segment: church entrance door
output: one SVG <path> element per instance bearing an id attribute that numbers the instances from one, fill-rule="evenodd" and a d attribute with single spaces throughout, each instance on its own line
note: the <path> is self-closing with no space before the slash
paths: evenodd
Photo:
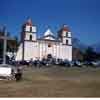
<path id="1" fill-rule="evenodd" d="M 52 54 L 48 54 L 47 57 L 48 58 L 52 58 Z"/>

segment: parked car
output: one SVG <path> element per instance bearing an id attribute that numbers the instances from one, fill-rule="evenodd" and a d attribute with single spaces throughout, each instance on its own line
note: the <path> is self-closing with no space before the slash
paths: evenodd
<path id="1" fill-rule="evenodd" d="M 42 66 L 43 65 L 46 65 L 47 61 L 44 57 L 41 61 Z"/>
<path id="2" fill-rule="evenodd" d="M 62 59 L 57 59 L 56 64 L 61 66 L 65 64 L 64 63 Z"/>
<path id="3" fill-rule="evenodd" d="M 100 67 L 100 61 L 93 61 L 91 62 L 94 67 Z"/>
<path id="4" fill-rule="evenodd" d="M 37 59 L 38 60 L 34 60 L 33 63 L 33 65 L 36 67 L 41 67 L 42 66 L 42 62 L 41 61 Z"/>
<path id="5" fill-rule="evenodd" d="M 66 58 L 63 62 L 64 66 L 69 67 L 70 67 L 70 63 Z"/>
<path id="6" fill-rule="evenodd" d="M 75 66 L 74 65 L 74 61 L 71 61 L 70 64 L 71 67 Z"/>
<path id="7" fill-rule="evenodd" d="M 93 65 L 92 61 L 85 61 L 84 60 L 83 65 L 89 66 L 93 66 Z"/>
<path id="8" fill-rule="evenodd" d="M 70 64 L 71 67 L 75 66 L 80 67 L 82 67 L 83 64 L 79 61 L 77 60 L 73 60 L 75 61 L 71 61 Z"/>
<path id="9" fill-rule="evenodd" d="M 29 65 L 29 63 L 28 62 L 24 60 L 25 61 L 20 61 L 19 64 L 22 65 Z"/>
<path id="10" fill-rule="evenodd" d="M 7 64 L 1 64 L 0 67 L 0 78 L 5 79 L 11 80 L 15 80 L 18 81 L 22 79 L 22 68 L 20 68 Z"/>

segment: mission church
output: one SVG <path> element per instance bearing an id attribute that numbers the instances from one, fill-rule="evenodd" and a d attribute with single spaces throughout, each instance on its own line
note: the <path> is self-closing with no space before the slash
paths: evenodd
<path id="1" fill-rule="evenodd" d="M 25 25 L 22 25 L 21 37 L 21 41 L 16 55 L 16 60 L 18 61 L 22 60 L 26 60 L 26 61 L 39 59 L 40 60 L 47 57 L 49 55 L 50 55 L 55 58 L 60 59 L 66 60 L 64 59 L 66 59 L 70 61 L 72 60 L 72 34 L 67 25 L 63 25 L 59 30 L 57 35 L 57 37 L 55 37 L 53 32 L 52 32 L 50 28 L 49 28 L 45 31 L 43 36 L 40 38 L 37 37 L 37 28 L 36 26 L 32 24 L 32 20 L 30 19 L 29 19 L 23 24 Z"/>

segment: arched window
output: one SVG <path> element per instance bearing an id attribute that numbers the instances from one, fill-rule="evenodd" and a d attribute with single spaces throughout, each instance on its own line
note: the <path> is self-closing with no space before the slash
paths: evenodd
<path id="1" fill-rule="evenodd" d="M 30 27 L 30 32 L 32 32 L 32 27 Z"/>
<path id="2" fill-rule="evenodd" d="M 30 41 L 32 41 L 32 35 L 30 35 Z"/>
<path id="3" fill-rule="evenodd" d="M 50 42 L 48 45 L 49 49 L 51 46 Z"/>

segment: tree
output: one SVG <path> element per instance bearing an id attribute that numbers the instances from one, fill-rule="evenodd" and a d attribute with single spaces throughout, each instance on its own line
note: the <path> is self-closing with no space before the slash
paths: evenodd
<path id="1" fill-rule="evenodd" d="M 19 44 L 18 37 L 16 36 L 14 36 L 15 42 L 15 51 L 19 50 L 18 49 Z"/>
<path id="2" fill-rule="evenodd" d="M 84 56 L 84 60 L 91 61 L 95 60 L 97 56 L 97 54 L 92 47 L 88 47 L 85 52 Z"/>

